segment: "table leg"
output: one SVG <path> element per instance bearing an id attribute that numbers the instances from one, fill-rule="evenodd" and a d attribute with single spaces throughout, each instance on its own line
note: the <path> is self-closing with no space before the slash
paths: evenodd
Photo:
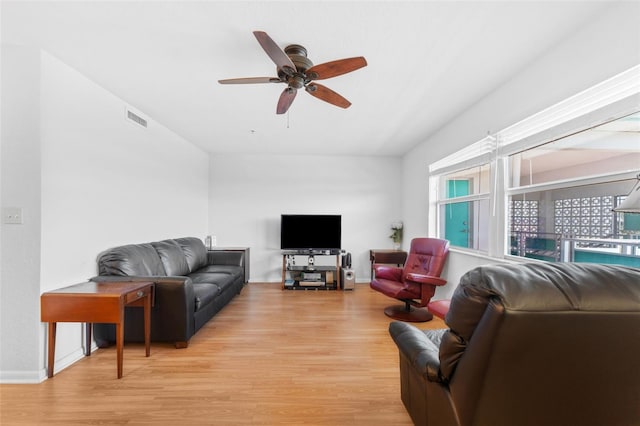
<path id="1" fill-rule="evenodd" d="M 92 323 L 85 323 L 85 356 L 90 356 L 91 354 L 91 348 L 92 328 Z"/>
<path id="2" fill-rule="evenodd" d="M 48 357 L 47 374 L 49 378 L 52 378 L 54 374 L 55 344 L 56 338 L 56 330 L 57 322 L 49 322 L 48 333 Z"/>
<path id="3" fill-rule="evenodd" d="M 151 300 L 152 294 L 150 291 L 145 298 L 144 303 L 144 323 L 145 345 L 146 357 L 150 357 L 150 324 L 151 304 Z"/>
<path id="4" fill-rule="evenodd" d="M 124 328 L 123 321 L 116 323 L 116 333 L 117 355 L 117 378 L 120 379 L 123 374 L 123 357 L 124 335 Z"/>

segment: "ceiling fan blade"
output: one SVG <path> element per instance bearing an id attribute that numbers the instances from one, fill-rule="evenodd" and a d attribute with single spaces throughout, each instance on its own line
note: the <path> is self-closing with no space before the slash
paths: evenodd
<path id="1" fill-rule="evenodd" d="M 295 98 L 297 93 L 296 89 L 291 87 L 287 87 L 282 93 L 279 99 L 277 106 L 277 114 L 282 114 L 286 113 L 291 105 Z"/>
<path id="2" fill-rule="evenodd" d="M 324 63 L 316 65 L 308 69 L 306 73 L 308 79 L 315 80 L 325 79 L 337 76 L 354 71 L 367 65 L 367 63 L 364 57 L 353 57 Z"/>
<path id="3" fill-rule="evenodd" d="M 342 108 L 348 108 L 351 104 L 348 100 L 332 90 L 324 86 L 315 83 L 311 83 L 306 86 L 306 91 L 315 97 L 329 103 Z"/>
<path id="4" fill-rule="evenodd" d="M 218 80 L 219 84 L 250 84 L 271 83 L 278 83 L 283 82 L 279 78 L 273 77 L 252 77 L 248 78 L 238 78 Z"/>
<path id="5" fill-rule="evenodd" d="M 263 31 L 254 31 L 253 33 L 256 38 L 266 53 L 277 66 L 281 70 L 287 75 L 291 75 L 296 71 L 296 67 L 286 53 Z"/>

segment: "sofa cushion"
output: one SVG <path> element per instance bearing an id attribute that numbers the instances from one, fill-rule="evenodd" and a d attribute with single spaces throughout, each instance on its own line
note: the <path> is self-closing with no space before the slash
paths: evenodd
<path id="1" fill-rule="evenodd" d="M 145 243 L 143 244 L 137 244 L 120 246 L 108 250 L 100 254 L 98 259 L 99 275 L 105 275 L 128 276 L 167 276 L 163 265 L 159 255 L 151 244 Z"/>
<path id="2" fill-rule="evenodd" d="M 178 238 L 174 240 L 181 248 L 184 254 L 189 267 L 190 272 L 195 271 L 207 265 L 207 251 L 203 243 L 200 239 L 193 237 L 186 237 L 184 238 Z"/>
<path id="3" fill-rule="evenodd" d="M 244 271 L 243 267 L 232 265 L 208 265 L 204 267 L 192 272 L 197 274 L 204 273 L 224 273 L 233 275 L 244 274 Z"/>
<path id="4" fill-rule="evenodd" d="M 163 264 L 165 271 L 168 276 L 185 276 L 190 272 L 188 263 L 184 253 L 178 243 L 173 240 L 165 240 L 163 241 L 150 243 L 156 250 Z"/>
<path id="5" fill-rule="evenodd" d="M 216 285 L 211 283 L 195 283 L 193 284 L 195 299 L 195 311 L 199 311 L 201 307 L 205 306 L 215 299 L 220 292 L 220 288 Z"/>
<path id="6" fill-rule="evenodd" d="M 224 272 L 199 272 L 188 275 L 194 283 L 212 283 L 217 285 L 223 289 L 226 287 L 227 283 L 233 282 L 234 278 L 231 274 Z"/>

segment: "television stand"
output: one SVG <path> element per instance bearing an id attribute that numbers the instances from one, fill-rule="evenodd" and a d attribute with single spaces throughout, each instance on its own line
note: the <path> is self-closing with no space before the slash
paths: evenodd
<path id="1" fill-rule="evenodd" d="M 340 276 L 339 272 L 340 252 L 326 250 L 324 251 L 307 251 L 303 252 L 297 251 L 283 252 L 282 256 L 283 260 L 282 267 L 282 289 L 293 290 L 336 290 L 340 288 Z M 320 257 L 322 264 L 316 264 L 316 257 Z M 331 257 L 335 257 L 335 265 L 331 264 Z"/>

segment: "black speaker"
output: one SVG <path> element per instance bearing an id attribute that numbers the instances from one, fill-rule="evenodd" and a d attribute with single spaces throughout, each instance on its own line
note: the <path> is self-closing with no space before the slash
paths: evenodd
<path id="1" fill-rule="evenodd" d="M 341 285 L 343 290 L 354 290 L 355 286 L 355 270 L 348 268 L 341 268 Z"/>

